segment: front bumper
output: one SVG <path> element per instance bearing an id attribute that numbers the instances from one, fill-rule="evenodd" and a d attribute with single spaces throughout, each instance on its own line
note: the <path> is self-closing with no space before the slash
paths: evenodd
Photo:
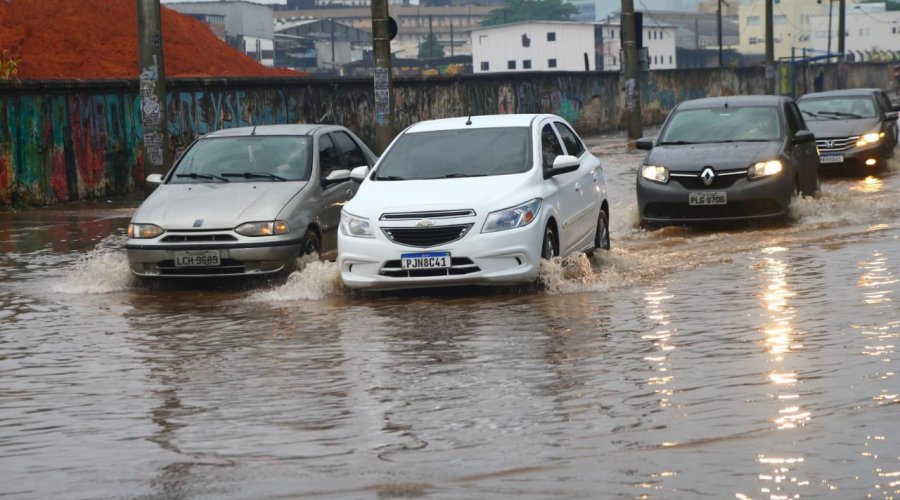
<path id="1" fill-rule="evenodd" d="M 879 168 L 884 166 L 887 158 L 891 157 L 892 149 L 886 140 L 883 139 L 875 143 L 868 144 L 864 146 L 856 146 L 844 151 L 821 151 L 819 157 L 819 165 L 821 170 L 826 171 L 838 171 L 844 169 L 872 169 Z M 840 155 L 843 161 L 835 162 L 823 162 L 823 158 L 835 156 Z M 866 165 L 866 161 L 871 159 L 876 161 L 873 165 Z"/>
<path id="2" fill-rule="evenodd" d="M 302 240 L 288 239 L 248 243 L 222 244 L 166 244 L 145 240 L 129 239 L 125 246 L 130 268 L 133 274 L 140 277 L 167 278 L 205 278 L 277 274 L 291 269 L 302 248 Z M 178 267 L 175 263 L 176 252 L 213 250 L 218 252 L 220 261 L 219 266 L 199 267 Z"/>
<path id="3" fill-rule="evenodd" d="M 787 214 L 793 191 L 793 183 L 787 171 L 768 178 L 752 180 L 742 176 L 727 188 L 697 189 L 688 189 L 672 178 L 667 184 L 656 183 L 638 176 L 637 189 L 637 197 L 641 221 L 653 223 L 685 223 L 718 221 L 762 219 L 783 217 Z M 689 193 L 699 191 L 722 191 L 726 193 L 727 203 L 722 205 L 693 206 L 689 204 Z"/>
<path id="4" fill-rule="evenodd" d="M 470 285 L 509 285 L 530 283 L 538 277 L 541 259 L 541 245 L 543 237 L 543 225 L 538 220 L 525 227 L 492 233 L 482 233 L 474 231 L 451 243 L 426 248 L 401 245 L 391 241 L 376 227 L 374 238 L 349 237 L 340 232 L 338 239 L 338 263 L 344 285 L 351 289 L 383 290 Z M 449 251 L 452 259 L 452 267 L 446 270 L 431 270 L 409 271 L 400 269 L 400 254 Z"/>

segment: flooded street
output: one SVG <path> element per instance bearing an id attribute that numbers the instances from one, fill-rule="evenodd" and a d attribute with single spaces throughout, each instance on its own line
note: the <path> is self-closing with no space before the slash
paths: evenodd
<path id="1" fill-rule="evenodd" d="M 635 172 L 644 155 L 621 153 L 621 138 L 594 138 L 592 150 L 603 162 L 611 201 L 612 252 L 543 266 L 541 285 L 530 290 L 467 289 L 364 296 L 343 289 L 335 264 L 314 262 L 284 283 L 243 287 L 149 288 L 133 284 L 122 247 L 132 207 L 97 206 L 0 213 L 0 497 L 13 499 L 346 498 L 764 498 L 900 498 L 900 289 L 900 163 L 896 158 L 888 171 L 872 177 L 824 178 L 820 198 L 797 200 L 788 226 L 707 230 L 672 227 L 654 231 L 639 229 L 634 189 Z"/>

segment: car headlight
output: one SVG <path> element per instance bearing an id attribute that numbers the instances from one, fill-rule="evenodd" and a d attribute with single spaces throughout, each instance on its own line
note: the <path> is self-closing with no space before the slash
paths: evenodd
<path id="1" fill-rule="evenodd" d="M 344 235 L 353 237 L 370 238 L 374 238 L 374 231 L 372 226 L 367 218 L 359 217 L 342 211 L 341 217 L 340 230 Z"/>
<path id="2" fill-rule="evenodd" d="M 777 160 L 770 160 L 772 161 L 759 162 L 751 166 L 748 170 L 748 177 L 751 179 L 766 177 L 775 175 L 779 173 L 783 170 L 783 166 L 781 162 Z"/>
<path id="3" fill-rule="evenodd" d="M 253 237 L 258 236 L 267 236 L 285 234 L 291 231 L 287 222 L 278 220 L 273 222 L 249 222 L 241 224 L 234 229 L 237 233 L 245 236 L 249 236 Z"/>
<path id="4" fill-rule="evenodd" d="M 128 226 L 127 233 L 128 238 L 145 239 L 154 238 L 166 232 L 160 227 L 153 224 L 130 223 Z"/>
<path id="5" fill-rule="evenodd" d="M 526 226 L 536 219 L 542 204 L 542 200 L 539 197 L 517 206 L 489 213 L 482 229 L 482 233 L 496 232 Z"/>
<path id="6" fill-rule="evenodd" d="M 669 172 L 667 168 L 662 166 L 646 165 L 641 168 L 641 176 L 646 179 L 665 184 L 669 179 Z"/>
<path id="7" fill-rule="evenodd" d="M 856 146 L 864 146 L 868 144 L 874 143 L 880 140 L 885 135 L 884 132 L 871 132 L 865 134 L 857 141 Z"/>

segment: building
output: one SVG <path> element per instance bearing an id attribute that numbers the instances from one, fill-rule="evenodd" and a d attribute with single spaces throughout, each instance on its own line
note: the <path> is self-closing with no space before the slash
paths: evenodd
<path id="1" fill-rule="evenodd" d="M 597 69 L 596 58 L 595 23 L 536 21 L 484 27 L 472 30 L 471 35 L 473 73 L 513 72 L 518 71 L 593 71 Z"/>
<path id="2" fill-rule="evenodd" d="M 645 49 L 644 54 L 638 55 L 641 59 L 641 68 L 651 70 L 674 69 L 678 67 L 677 50 L 677 42 L 678 28 L 672 25 L 664 24 L 650 16 L 643 15 L 642 45 Z M 621 25 L 618 19 L 598 23 L 602 34 L 602 41 L 598 44 L 599 50 L 598 54 L 600 61 L 598 67 L 605 71 L 621 71 L 622 67 L 621 32 Z"/>
<path id="3" fill-rule="evenodd" d="M 715 67 L 719 66 L 719 19 L 716 12 L 700 12 L 655 10 L 653 11 L 641 11 L 644 24 L 672 26 L 676 28 L 675 42 L 676 46 L 676 58 L 678 68 L 692 68 Z M 730 17 L 723 14 L 721 21 L 721 33 L 723 64 L 736 63 L 739 59 L 736 52 L 740 40 L 737 16 Z"/>
<path id="4" fill-rule="evenodd" d="M 361 30 L 326 19 L 302 19 L 300 20 L 278 20 L 275 25 L 275 57 L 277 66 L 332 73 L 339 72 L 339 68 L 349 63 L 362 60 L 366 52 L 371 51 L 372 45 L 372 33 Z"/>
<path id="5" fill-rule="evenodd" d="M 391 44 L 392 53 L 401 58 L 417 58 L 419 45 L 431 31 L 434 34 L 448 56 L 471 54 L 470 36 L 472 29 L 480 27 L 481 23 L 497 5 L 458 5 L 437 6 L 411 5 L 391 5 L 390 14 L 398 24 L 398 32 Z M 360 30 L 372 32 L 371 10 L 366 1 L 366 7 L 320 8 L 308 10 L 279 10 L 275 12 L 276 19 L 297 19 L 306 18 L 329 19 Z"/>
<path id="6" fill-rule="evenodd" d="M 900 60 L 900 11 L 868 10 L 863 11 L 860 5 L 848 6 L 845 22 L 845 49 L 848 54 L 848 58 L 857 61 L 889 61 Z M 838 20 L 836 15 L 831 15 L 831 26 L 829 30 L 829 15 L 813 16 L 812 50 L 814 55 L 820 55 L 829 52 L 836 53 L 839 45 Z M 829 33 L 832 39 L 829 45 Z"/>
<path id="7" fill-rule="evenodd" d="M 799 53 L 805 48 L 811 48 L 811 34 L 814 29 L 812 18 L 823 14 L 827 16 L 828 0 L 820 4 L 812 0 L 790 0 L 773 3 L 774 59 L 791 58 L 792 52 Z M 765 0 L 752 0 L 748 3 L 741 3 L 739 10 L 739 20 L 740 38 L 739 51 L 743 54 L 765 54 Z"/>
<path id="8" fill-rule="evenodd" d="M 166 7 L 182 13 L 203 19 L 220 19 L 224 21 L 225 41 L 234 47 L 267 66 L 274 66 L 274 47 L 273 10 L 271 6 L 259 4 L 242 0 L 230 1 L 205 1 L 178 3 L 167 3 Z"/>

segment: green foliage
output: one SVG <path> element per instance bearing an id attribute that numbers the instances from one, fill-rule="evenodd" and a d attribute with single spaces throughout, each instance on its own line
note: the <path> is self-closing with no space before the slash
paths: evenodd
<path id="1" fill-rule="evenodd" d="M 561 0 L 506 0 L 506 6 L 494 10 L 481 22 L 482 26 L 488 26 L 527 21 L 562 21 L 569 20 L 570 16 L 578 12 L 578 8 L 569 3 L 565 3 Z"/>
<path id="2" fill-rule="evenodd" d="M 438 42 L 434 33 L 429 33 L 424 41 L 420 43 L 419 47 L 418 58 L 421 59 L 428 59 L 441 58 L 445 56 L 444 50 Z"/>
<path id="3" fill-rule="evenodd" d="M 21 58 L 14 56 L 9 50 L 4 49 L 0 55 L 0 81 L 18 80 L 17 75 L 18 67 L 21 63 Z"/>

